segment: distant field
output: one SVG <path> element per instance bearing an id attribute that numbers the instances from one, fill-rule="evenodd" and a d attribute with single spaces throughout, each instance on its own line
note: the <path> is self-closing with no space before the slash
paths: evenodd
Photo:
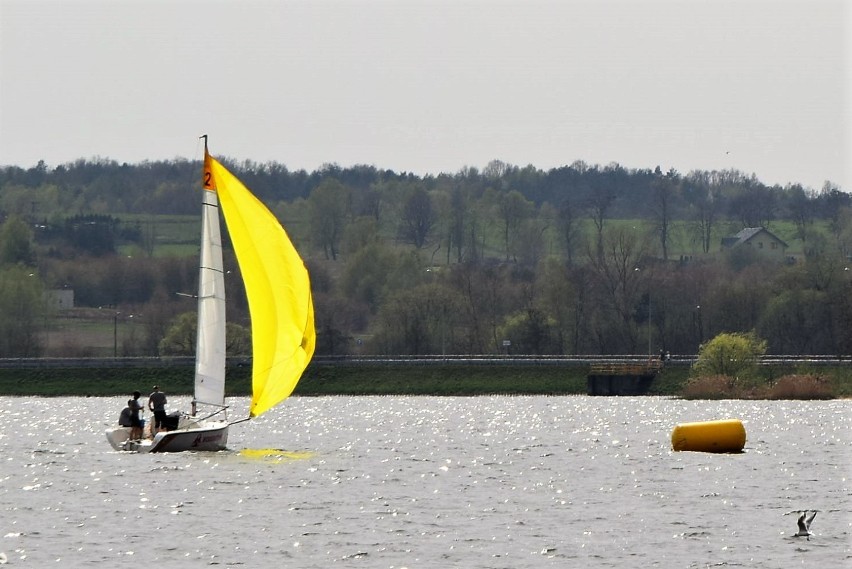
<path id="1" fill-rule="evenodd" d="M 161 215 L 153 216 L 131 215 L 120 215 L 118 216 L 126 226 L 131 227 L 138 225 L 145 239 L 149 239 L 153 235 L 154 243 L 153 257 L 181 256 L 190 256 L 198 254 L 201 228 L 201 221 L 200 216 L 179 215 Z M 302 236 L 298 229 L 305 231 L 306 223 L 295 221 L 291 223 L 284 222 L 285 227 L 295 242 Z M 129 255 L 138 248 L 136 243 L 120 245 L 120 254 Z"/>
<path id="2" fill-rule="evenodd" d="M 144 235 L 154 235 L 154 257 L 197 255 L 197 244 L 200 232 L 200 217 L 188 215 L 160 215 L 154 216 L 132 215 L 120 215 L 119 218 L 129 226 L 138 224 Z M 677 259 L 682 256 L 700 257 L 704 255 L 700 242 L 691 223 L 684 221 L 674 221 L 670 227 L 669 257 Z M 797 237 L 794 223 L 787 221 L 773 221 L 766 227 L 789 245 L 788 254 L 794 256 L 802 255 L 802 244 Z M 309 257 L 312 253 L 306 250 L 311 231 L 306 220 L 299 218 L 284 218 L 283 225 L 302 253 Z M 659 248 L 659 242 L 648 219 L 613 219 L 606 222 L 609 228 L 623 227 L 648 234 L 650 247 Z M 506 255 L 498 222 L 485 225 L 487 254 L 498 258 Z M 710 255 L 720 252 L 722 238 L 735 234 L 742 228 L 737 221 L 721 221 L 716 225 Z M 591 220 L 584 218 L 580 220 L 581 235 L 589 242 L 594 242 L 596 230 Z M 553 252 L 561 250 L 561 240 L 552 227 L 544 232 Z M 396 234 L 397 228 L 390 222 L 381 232 L 387 243 L 397 243 Z M 814 227 L 823 231 L 827 231 L 824 223 L 817 223 Z M 128 253 L 131 249 L 123 248 L 122 253 Z M 434 247 L 434 243 L 427 247 L 431 251 Z M 440 252 L 435 259 L 442 257 Z"/>
<path id="3" fill-rule="evenodd" d="M 143 242 L 150 244 L 153 237 L 153 256 L 157 257 L 197 255 L 198 251 L 198 245 L 200 233 L 200 217 L 184 215 L 117 215 L 126 227 L 138 227 L 142 235 Z M 119 245 L 119 252 L 123 255 L 133 255 L 137 250 L 139 245 L 135 243 Z"/>
<path id="4" fill-rule="evenodd" d="M 105 357 L 141 355 L 134 352 L 134 348 L 138 349 L 138 339 L 142 334 L 141 324 L 137 315 L 121 313 L 116 316 L 114 309 L 78 308 L 61 312 L 52 322 L 52 326 L 44 335 L 47 357 L 66 356 Z"/>

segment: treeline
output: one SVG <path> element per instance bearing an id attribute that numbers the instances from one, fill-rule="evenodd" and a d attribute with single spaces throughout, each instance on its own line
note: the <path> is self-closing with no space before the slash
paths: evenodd
<path id="1" fill-rule="evenodd" d="M 614 219 L 646 218 L 662 207 L 661 198 L 674 218 L 694 217 L 710 200 L 717 215 L 733 217 L 746 227 L 759 226 L 778 219 L 811 218 L 831 219 L 838 206 L 850 206 L 849 193 L 827 180 L 821 188 L 811 188 L 796 184 L 766 186 L 755 177 L 736 170 L 696 171 L 683 175 L 674 170 L 646 169 L 627 169 L 615 163 L 603 166 L 577 161 L 568 166 L 543 170 L 530 165 L 523 168 L 494 160 L 482 169 L 467 167 L 453 174 L 419 176 L 363 165 L 344 168 L 330 163 L 315 171 L 290 170 L 283 164 L 222 159 L 264 203 L 289 202 L 306 198 L 324 182 L 332 178 L 353 191 L 370 208 L 370 191 L 393 185 L 416 185 L 430 192 L 455 188 L 472 197 L 479 197 L 487 190 L 516 191 L 538 208 L 545 204 L 558 208 L 567 201 L 575 207 L 604 209 L 603 214 Z M 42 162 L 28 169 L 15 166 L 0 167 L 3 213 L 49 218 L 54 215 L 125 214 L 197 214 L 196 190 L 201 163 L 182 159 L 130 164 L 104 159 L 81 160 L 51 168 Z"/>
<path id="2" fill-rule="evenodd" d="M 755 331 L 768 341 L 770 353 L 852 354 L 852 198 L 831 182 L 816 190 L 796 185 L 770 186 L 738 171 L 692 171 L 628 170 L 614 163 L 601 168 L 580 162 L 546 171 L 494 161 L 483 168 L 423 177 L 365 166 L 345 168 L 330 164 L 314 172 L 290 171 L 282 164 L 223 161 L 279 216 L 312 269 L 320 353 L 439 354 L 443 353 L 606 354 L 655 352 L 696 353 L 699 345 L 719 332 Z M 51 169 L 42 163 L 30 169 L 0 168 L 0 328 L 0 356 L 43 354 L 42 333 L 53 317 L 47 305 L 37 306 L 43 290 L 73 288 L 78 306 L 110 307 L 124 314 L 137 314 L 145 332 L 122 350 L 129 355 L 156 355 L 167 345 L 192 345 L 173 341 L 176 316 L 195 307 L 178 293 L 193 292 L 197 276 L 195 255 L 163 255 L 157 231 L 129 221 L 134 215 L 198 215 L 200 163 L 180 160 L 127 165 L 106 160 L 80 161 Z M 745 227 L 768 227 L 788 243 L 791 262 L 779 263 L 744 250 L 721 253 L 720 240 Z M 229 319 L 246 325 L 246 308 L 235 263 L 229 258 Z M 23 312 L 21 298 L 31 298 L 33 306 Z"/>

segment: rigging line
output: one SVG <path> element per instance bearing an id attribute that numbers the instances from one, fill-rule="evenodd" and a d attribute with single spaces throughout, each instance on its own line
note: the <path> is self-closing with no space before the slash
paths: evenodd
<path id="1" fill-rule="evenodd" d="M 240 423 L 248 421 L 252 419 L 252 417 L 249 417 L 241 419 L 228 423 L 228 426 L 234 425 Z"/>

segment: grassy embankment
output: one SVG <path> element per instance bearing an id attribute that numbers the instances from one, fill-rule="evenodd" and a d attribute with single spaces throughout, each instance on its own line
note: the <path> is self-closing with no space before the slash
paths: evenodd
<path id="1" fill-rule="evenodd" d="M 523 395 L 578 395 L 586 393 L 587 368 L 580 366 L 508 366 L 420 365 L 327 365 L 311 364 L 294 394 L 305 396 L 332 395 L 403 395 L 470 396 L 496 394 Z M 192 393 L 192 368 L 185 366 L 169 368 L 80 368 L 0 369 L 0 395 L 37 396 L 112 396 L 125 395 L 136 389 L 147 393 L 155 383 L 172 395 Z M 829 367 L 805 369 L 765 368 L 770 382 L 791 374 L 812 374 L 824 378 L 823 384 L 833 397 L 852 397 L 852 369 L 848 367 Z M 689 368 L 672 366 L 658 375 L 651 387 L 650 395 L 681 396 L 688 379 Z M 250 393 L 250 370 L 246 367 L 231 367 L 228 371 L 227 391 L 229 396 L 244 396 Z M 796 398 L 809 399 L 808 393 L 799 393 Z"/>

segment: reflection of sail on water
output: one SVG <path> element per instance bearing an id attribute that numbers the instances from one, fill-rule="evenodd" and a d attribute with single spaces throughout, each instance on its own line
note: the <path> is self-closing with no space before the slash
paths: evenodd
<path id="1" fill-rule="evenodd" d="M 315 347 L 315 328 L 309 276 L 304 263 L 283 228 L 271 212 L 235 177 L 208 154 L 205 161 L 205 180 L 208 173 L 219 199 L 244 282 L 251 316 L 253 355 L 252 397 L 250 416 L 260 415 L 290 395 L 311 358 Z"/>
<path id="2" fill-rule="evenodd" d="M 226 447 L 230 424 L 224 415 L 226 348 L 225 288 L 218 209 L 221 207 L 239 265 L 249 303 L 253 357 L 252 400 L 248 416 L 255 417 L 270 409 L 292 393 L 313 354 L 316 339 L 309 276 L 304 263 L 275 217 L 239 180 L 207 153 L 205 144 L 203 187 L 202 237 L 199 276 L 195 392 L 191 414 L 182 414 L 175 418 L 177 428 L 157 433 L 152 440 L 130 441 L 128 428 L 120 427 L 107 430 L 107 438 L 114 449 L 142 452 L 176 452 L 190 450 L 220 450 Z M 203 416 L 196 416 L 196 405 L 212 405 L 213 411 Z"/>

